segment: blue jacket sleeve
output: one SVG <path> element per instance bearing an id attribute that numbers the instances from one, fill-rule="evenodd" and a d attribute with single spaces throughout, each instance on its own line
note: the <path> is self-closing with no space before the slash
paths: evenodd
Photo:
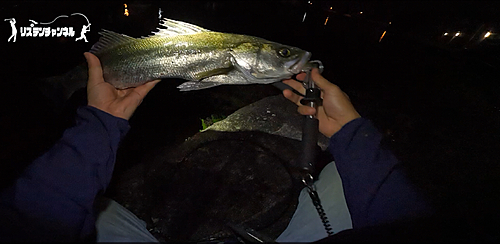
<path id="1" fill-rule="evenodd" d="M 351 215 L 353 228 L 358 228 L 393 222 L 397 220 L 415 218 L 430 213 L 431 208 L 424 198 L 408 180 L 405 176 L 396 157 L 388 150 L 381 148 L 382 135 L 377 130 L 370 121 L 363 118 L 358 118 L 343 126 L 341 130 L 332 136 L 330 140 L 329 150 L 333 154 L 338 171 L 342 180 L 346 201 Z"/>
<path id="2" fill-rule="evenodd" d="M 12 187 L 5 190 L 0 196 L 0 202 L 3 216 L 10 219 L 12 232 L 8 233 L 2 233 L 2 235 L 14 235 L 29 232 L 35 235 L 40 235 L 38 240 L 48 240 L 52 238 L 60 240 L 81 240 L 94 233 L 95 223 L 95 217 L 93 211 L 94 199 L 99 192 L 104 191 L 110 182 L 116 157 L 119 142 L 129 129 L 128 121 L 113 116 L 90 106 L 78 108 L 76 126 L 66 130 L 60 140 L 48 151 L 30 165 L 16 181 Z"/>

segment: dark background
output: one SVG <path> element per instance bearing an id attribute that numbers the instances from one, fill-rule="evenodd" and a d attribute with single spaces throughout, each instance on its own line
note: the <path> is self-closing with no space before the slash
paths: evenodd
<path id="1" fill-rule="evenodd" d="M 499 51 L 499 3 L 495 1 L 310 1 L 291 1 L 123 1 L 77 1 L 3 2 L 0 8 L 1 19 L 16 18 L 18 27 L 30 25 L 28 19 L 47 23 L 58 15 L 78 12 L 86 15 L 92 24 L 91 29 L 86 35 L 89 42 L 75 42 L 73 38 L 42 37 L 38 38 L 17 37 L 17 43 L 6 43 L 11 33 L 9 22 L 4 21 L 0 28 L 0 46 L 2 51 L 0 108 L 0 169 L 3 187 L 10 184 L 26 165 L 50 147 L 72 123 L 76 107 L 85 104 L 85 91 L 78 92 L 64 105 L 52 103 L 37 90 L 36 83 L 47 77 L 59 75 L 85 61 L 82 55 L 99 39 L 98 30 L 103 28 L 135 37 L 146 36 L 158 27 L 158 8 L 163 9 L 162 17 L 184 21 L 215 31 L 252 35 L 308 50 L 325 65 L 324 76 L 342 88 L 349 96 L 361 115 L 372 120 L 386 138 L 384 144 L 400 158 L 412 181 L 419 186 L 442 213 L 472 228 L 495 234 L 499 219 L 500 181 L 499 154 L 500 150 Z M 149 94 L 130 122 L 132 128 L 119 151 L 115 175 L 135 165 L 158 148 L 177 145 L 201 129 L 201 119 L 213 115 L 227 115 L 248 104 L 267 96 L 279 94 L 279 90 L 269 85 L 223 86 L 201 91 L 182 93 L 175 88 L 182 80 L 165 79 Z M 79 26 L 86 23 L 82 17 L 60 18 L 60 26 Z M 124 3 L 128 4 L 129 16 L 124 16 Z M 493 33 L 489 38 L 481 40 L 487 30 Z M 463 35 L 452 38 L 458 30 Z"/>

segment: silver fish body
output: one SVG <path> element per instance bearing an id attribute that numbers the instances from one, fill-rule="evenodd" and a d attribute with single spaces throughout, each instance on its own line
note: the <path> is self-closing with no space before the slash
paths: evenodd
<path id="1" fill-rule="evenodd" d="M 134 87 L 156 79 L 165 78 L 181 78 L 188 81 L 178 86 L 182 91 L 202 89 L 224 84 L 268 84 L 288 78 L 301 71 L 311 57 L 311 53 L 297 48 L 265 40 L 261 38 L 245 35 L 233 34 L 210 31 L 194 25 L 165 18 L 161 24 L 164 28 L 150 36 L 141 38 L 135 38 L 105 30 L 99 33 L 103 36 L 92 48 L 90 52 L 94 53 L 100 60 L 103 67 L 104 80 L 119 88 Z"/>

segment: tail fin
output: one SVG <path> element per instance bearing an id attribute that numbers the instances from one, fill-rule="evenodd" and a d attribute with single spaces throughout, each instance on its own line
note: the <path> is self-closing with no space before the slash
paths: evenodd
<path id="1" fill-rule="evenodd" d="M 86 87 L 88 76 L 88 70 L 86 63 L 76 67 L 64 74 L 60 76 L 55 76 L 47 78 L 38 83 L 38 87 L 44 96 L 51 100 L 55 105 L 60 106 L 68 100 L 72 96 L 74 92 L 82 88 Z"/>

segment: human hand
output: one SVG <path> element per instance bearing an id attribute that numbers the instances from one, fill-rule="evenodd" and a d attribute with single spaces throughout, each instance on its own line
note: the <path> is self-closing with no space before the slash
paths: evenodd
<path id="1" fill-rule="evenodd" d="M 160 80 L 155 80 L 134 88 L 122 89 L 124 90 L 117 89 L 112 85 L 104 81 L 102 67 L 99 59 L 93 54 L 85 51 L 84 55 L 88 64 L 89 74 L 89 78 L 87 86 L 87 91 L 88 105 L 97 108 L 114 116 L 128 120 L 132 115 L 136 109 L 141 103 L 144 98 L 148 93 Z"/>
<path id="2" fill-rule="evenodd" d="M 343 125 L 357 118 L 361 117 L 355 109 L 347 95 L 337 86 L 331 83 L 318 73 L 318 69 L 314 68 L 311 72 L 311 78 L 320 89 L 321 87 L 321 98 L 323 99 L 322 106 L 318 106 L 318 111 L 316 116 L 319 121 L 319 131 L 324 135 L 328 137 L 332 136 L 341 129 Z M 287 89 L 283 91 L 283 95 L 288 99 L 298 105 L 298 112 L 303 115 L 313 115 L 317 112 L 314 108 L 300 104 L 302 97 L 294 93 L 290 90 Z M 302 84 L 292 79 L 287 79 L 282 82 L 286 84 L 305 95 L 305 89 Z M 304 72 L 296 76 L 298 80 L 304 80 L 306 75 Z"/>

